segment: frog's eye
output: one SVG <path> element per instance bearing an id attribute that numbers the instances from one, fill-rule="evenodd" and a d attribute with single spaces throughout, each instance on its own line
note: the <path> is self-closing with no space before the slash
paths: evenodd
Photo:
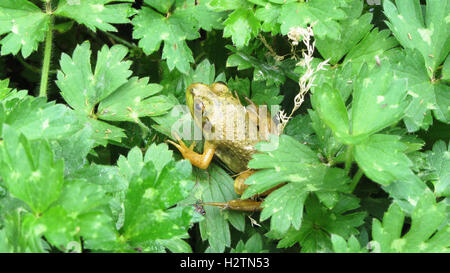
<path id="1" fill-rule="evenodd" d="M 198 101 L 199 102 L 195 102 L 194 105 L 195 110 L 200 111 L 202 111 L 204 108 L 204 106 L 202 102 Z"/>

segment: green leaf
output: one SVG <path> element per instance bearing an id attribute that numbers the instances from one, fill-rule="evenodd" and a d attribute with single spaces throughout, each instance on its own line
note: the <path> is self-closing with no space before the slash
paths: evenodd
<path id="1" fill-rule="evenodd" d="M 284 4 L 281 9 L 280 16 L 278 17 L 278 21 L 281 25 L 281 34 L 286 35 L 292 27 L 301 27 L 305 28 L 309 24 L 315 23 L 314 28 L 314 32 L 315 36 L 322 38 L 326 36 L 335 40 L 339 39 L 341 32 L 341 28 L 337 21 L 338 20 L 346 19 L 346 13 L 340 8 L 347 5 L 346 1 L 328 0 L 311 0 L 307 2 L 296 2 Z"/>
<path id="2" fill-rule="evenodd" d="M 285 82 L 286 78 L 285 72 L 279 67 L 275 65 L 264 62 L 250 55 L 246 52 L 235 48 L 230 46 L 225 46 L 234 53 L 227 60 L 226 66 L 228 67 L 237 66 L 239 70 L 254 68 L 253 80 L 266 80 L 268 85 L 273 85 L 271 84 L 279 85 Z"/>
<path id="3" fill-rule="evenodd" d="M 398 78 L 390 68 L 389 64 L 383 64 L 370 70 L 364 65 L 356 79 L 354 88 L 352 110 L 352 132 L 353 136 L 362 136 L 374 133 L 393 124 L 402 118 L 405 110 L 409 103 L 406 99 L 407 91 L 407 80 L 403 78 Z"/>
<path id="4" fill-rule="evenodd" d="M 43 215 L 38 221 L 38 225 L 45 227 L 44 232 L 45 237 L 54 245 L 66 248 L 74 242 L 78 242 L 79 235 L 83 237 L 83 244 L 86 248 L 95 249 L 110 249 L 117 239 L 115 226 L 110 215 L 105 213 L 105 209 L 108 204 L 109 198 L 105 198 L 105 193 L 100 186 L 80 180 L 76 180 L 65 184 L 62 191 L 59 201 L 47 211 Z"/>
<path id="5" fill-rule="evenodd" d="M 54 202 L 58 199 L 62 188 L 64 165 L 62 160 L 55 161 L 53 153 L 48 143 L 44 140 L 29 141 L 24 135 L 20 134 L 8 125 L 3 125 L 3 141 L 0 147 L 0 173 L 11 195 L 22 200 L 29 205 L 29 206 L 36 215 L 43 212 Z"/>
<path id="6" fill-rule="evenodd" d="M 192 195 L 196 200 L 200 200 L 204 202 L 227 202 L 238 198 L 238 196 L 235 192 L 233 186 L 233 179 L 221 168 L 212 163 L 208 169 L 208 174 L 201 170 L 194 172 L 197 184 L 198 183 Z M 199 223 L 201 238 L 208 241 L 210 247 L 210 251 L 215 252 L 224 252 L 225 248 L 231 246 L 231 238 L 229 224 L 232 220 L 231 218 L 237 218 L 235 222 L 242 221 L 238 218 L 242 218 L 245 216 L 241 213 L 236 213 L 218 208 L 219 207 L 205 206 L 204 209 L 205 211 L 204 220 Z"/>
<path id="7" fill-rule="evenodd" d="M 245 97 L 250 97 L 250 80 L 247 78 L 240 78 L 236 76 L 234 79 L 230 78 L 227 83 L 227 85 L 230 91 L 234 93 L 235 91 L 239 96 L 239 98 L 241 102 L 245 102 Z"/>
<path id="8" fill-rule="evenodd" d="M 10 94 L 11 90 L 12 89 L 8 87 L 9 85 L 9 79 L 3 79 L 5 80 L 0 80 L 0 100 L 2 100 Z"/>
<path id="9" fill-rule="evenodd" d="M 83 237 L 83 242 L 86 248 L 95 249 L 108 249 L 108 244 L 112 244 L 112 242 L 116 240 L 116 232 L 114 224 L 110 215 L 104 212 L 102 208 L 107 206 L 110 198 L 105 198 L 105 192 L 101 186 L 79 180 L 68 183 L 64 186 L 62 194 L 58 203 L 68 212 L 71 217 L 77 216 L 77 223 L 80 228 L 79 234 Z"/>
<path id="10" fill-rule="evenodd" d="M 366 176 L 375 181 L 383 185 L 387 185 L 393 181 L 398 180 L 406 180 L 410 179 L 419 180 L 412 172 L 410 169 L 412 163 L 408 157 L 404 153 L 407 148 L 406 145 L 399 141 L 400 137 L 392 135 L 376 134 L 369 137 L 367 141 L 355 146 L 354 155 L 359 167 L 363 169 Z"/>
<path id="11" fill-rule="evenodd" d="M 402 210 L 408 213 L 411 213 L 420 198 L 429 190 L 426 184 L 415 176 L 411 176 L 401 180 L 397 180 L 392 182 L 388 185 L 381 188 L 392 198 L 394 202 L 400 206 Z"/>
<path id="12" fill-rule="evenodd" d="M 425 14 L 422 13 L 422 7 L 419 0 L 409 1 L 395 1 L 395 5 L 389 0 L 383 2 L 383 6 L 384 12 L 389 20 L 386 23 L 402 46 L 406 48 L 416 49 L 420 51 L 425 61 L 427 71 L 430 78 L 433 78 L 437 67 L 442 63 L 447 56 L 450 49 L 450 38 L 449 40 L 450 22 L 447 17 L 450 12 L 450 1 L 446 0 L 427 0 L 424 10 Z"/>
<path id="13" fill-rule="evenodd" d="M 290 183 L 273 192 L 264 199 L 263 208 L 260 218 L 261 222 L 271 217 L 271 229 L 282 233 L 287 231 L 291 225 L 296 229 L 299 229 L 302 223 L 303 215 L 303 205 L 308 195 L 308 192 L 303 185 L 299 185 L 294 183 Z"/>
<path id="14" fill-rule="evenodd" d="M 0 35 L 7 34 L 0 42 L 1 46 L 1 55 L 11 54 L 16 55 L 21 50 L 22 54 L 25 58 L 38 48 L 38 44 L 44 40 L 45 34 L 48 29 L 50 20 L 50 16 L 42 12 L 41 9 L 28 0 L 5 0 L 0 2 Z"/>
<path id="15" fill-rule="evenodd" d="M 244 245 L 243 241 L 239 241 L 236 247 L 237 248 L 231 249 L 230 253 L 268 253 L 266 252 L 268 251 L 263 249 L 263 243 L 261 235 L 259 233 L 255 233 L 249 238 L 245 244 Z"/>
<path id="16" fill-rule="evenodd" d="M 162 86 L 155 84 L 148 84 L 148 78 L 139 79 L 136 77 L 131 77 L 128 82 L 120 87 L 112 94 L 100 102 L 98 109 L 98 116 L 100 119 L 114 121 L 133 121 L 139 124 L 139 118 L 146 116 L 157 116 L 165 113 L 174 106 L 172 103 L 166 96 L 153 96 L 162 90 Z"/>
<path id="17" fill-rule="evenodd" d="M 242 198 L 248 198 L 258 193 L 261 193 L 285 181 L 293 181 L 297 182 L 306 181 L 311 174 L 311 170 L 309 173 L 298 173 L 300 167 L 304 170 L 308 169 L 311 164 L 320 164 L 316 154 L 305 145 L 301 144 L 290 136 L 283 135 L 278 138 L 272 138 L 272 145 L 263 143 L 256 144 L 257 149 L 263 153 L 254 154 L 252 159 L 249 163 L 248 167 L 258 169 L 268 169 L 257 172 L 247 179 L 245 184 L 252 185 L 243 193 Z M 257 180 L 261 178 L 264 180 Z"/>
<path id="18" fill-rule="evenodd" d="M 168 67 L 171 71 L 176 67 L 181 73 L 187 73 L 189 70 L 190 63 L 194 62 L 191 51 L 187 45 L 185 40 L 192 40 L 199 37 L 197 20 L 193 16 L 191 11 L 182 9 L 174 11 L 168 18 L 144 6 L 132 20 L 133 28 L 133 38 L 139 40 L 139 46 L 143 49 L 146 54 L 150 54 L 159 49 L 161 42 L 164 42 L 162 58 L 167 60 Z"/>
<path id="19" fill-rule="evenodd" d="M 343 145 L 337 141 L 337 140 L 333 135 L 333 133 L 331 129 L 325 125 L 325 123 L 320 119 L 318 114 L 312 110 L 308 110 L 308 113 L 311 120 L 311 126 L 317 137 L 317 141 L 316 145 L 318 150 L 329 160 L 327 161 L 332 161 L 337 152 L 341 149 Z"/>
<path id="20" fill-rule="evenodd" d="M 170 9 L 173 5 L 175 1 L 176 0 L 159 1 L 161 0 L 144 0 L 144 3 L 154 8 L 160 12 L 163 13 L 168 13 Z"/>
<path id="21" fill-rule="evenodd" d="M 159 84 L 163 86 L 162 93 L 168 95 L 166 94 L 171 94 L 175 96 L 179 102 L 185 100 L 185 91 L 188 86 L 184 86 L 184 78 L 182 73 L 177 70 L 170 71 L 167 65 L 167 62 L 162 62 L 161 65 L 162 74 L 162 78 Z"/>
<path id="22" fill-rule="evenodd" d="M 63 0 L 60 1 L 58 6 L 54 13 L 55 15 L 67 17 L 76 20 L 79 24 L 83 24 L 93 31 L 97 29 L 105 31 L 118 31 L 112 24 L 126 24 L 131 21 L 127 18 L 134 14 L 130 4 L 123 3 L 119 4 L 115 3 L 110 4 L 115 0 L 88 0 L 90 1 L 83 0 L 79 1 Z M 124 2 L 135 2 L 132 0 L 125 0 Z"/>
<path id="23" fill-rule="evenodd" d="M 117 165 L 119 168 L 121 173 L 127 180 L 131 180 L 133 176 L 139 175 L 145 163 L 143 160 L 143 156 L 142 151 L 137 147 L 135 147 L 128 151 L 127 158 L 120 154 L 118 161 L 117 160 Z"/>
<path id="24" fill-rule="evenodd" d="M 43 138 L 50 139 L 62 139 L 68 137 L 80 129 L 82 125 L 73 111 L 65 105 L 52 102 L 47 103 L 45 98 L 36 98 L 28 96 L 19 101 L 11 110 L 5 109 L 7 113 L 0 111 L 0 117 L 3 113 L 3 122 L 9 125 L 26 136 L 30 140 Z"/>
<path id="25" fill-rule="evenodd" d="M 160 172 L 164 167 L 166 165 L 171 161 L 173 160 L 173 151 L 168 149 L 168 145 L 166 143 L 162 143 L 157 145 L 154 143 L 148 147 L 144 157 L 144 162 L 152 161 L 157 171 Z"/>
<path id="26" fill-rule="evenodd" d="M 426 118 L 426 115 L 430 115 L 430 110 L 436 109 L 435 84 L 432 83 L 428 77 L 427 74 L 423 57 L 416 51 L 406 50 L 404 55 L 399 64 L 393 68 L 399 77 L 408 79 L 408 93 L 412 99 L 411 103 L 406 110 L 404 120 L 405 124 L 410 132 L 416 131 L 422 128 L 427 129 L 430 125 Z"/>
<path id="27" fill-rule="evenodd" d="M 194 136 L 195 139 L 201 139 L 202 133 L 200 129 L 196 129 L 190 112 L 186 106 L 178 105 L 176 107 L 172 108 L 170 112 L 164 115 L 152 118 L 158 123 L 156 125 L 152 125 L 154 129 L 170 138 L 173 138 L 172 133 L 173 130 L 178 133 L 179 136 L 183 136 L 186 134 L 189 136 Z"/>
<path id="28" fill-rule="evenodd" d="M 90 118 L 82 114 L 78 114 L 78 118 L 83 122 L 85 126 L 91 127 L 93 131 L 92 137 L 95 141 L 97 145 L 101 145 L 106 146 L 109 141 L 113 141 L 120 142 L 122 138 L 126 136 L 123 129 L 102 121 L 95 119 Z"/>
<path id="29" fill-rule="evenodd" d="M 257 172 L 248 178 L 244 184 L 251 185 L 240 198 L 246 199 L 256 194 L 261 193 L 278 185 L 283 182 L 291 182 L 276 190 L 266 197 L 262 205 L 263 209 L 261 216 L 262 221 L 271 217 L 271 229 L 281 233 L 286 232 L 291 225 L 296 229 L 300 228 L 302 222 L 303 204 L 309 192 L 335 193 L 348 191 L 347 183 L 350 181 L 342 169 L 334 168 L 330 168 L 320 163 L 315 153 L 310 150 L 306 145 L 301 144 L 289 136 L 283 135 L 278 139 L 273 139 L 272 144 L 279 145 L 276 147 L 265 144 L 257 144 L 257 149 L 263 153 L 254 154 L 248 166 L 255 169 L 262 169 Z M 329 206 L 335 205 L 330 200 Z"/>
<path id="30" fill-rule="evenodd" d="M 446 205 L 442 202 L 436 203 L 434 195 L 429 192 L 423 196 L 417 204 L 411 216 L 411 226 L 408 232 L 402 236 L 405 214 L 401 210 L 399 206 L 395 204 L 391 205 L 385 214 L 381 223 L 378 219 L 373 219 L 372 232 L 373 239 L 379 249 L 375 249 L 381 252 L 435 252 L 450 252 L 450 225 L 446 224 L 443 227 L 442 225 L 446 219 Z"/>
<path id="31" fill-rule="evenodd" d="M 283 133 L 290 136 L 294 138 L 301 143 L 306 144 L 310 144 L 314 145 L 317 141 L 314 134 L 314 130 L 311 124 L 311 118 L 307 115 L 303 115 L 299 114 L 292 118 L 284 129 Z"/>
<path id="32" fill-rule="evenodd" d="M 180 206 L 170 208 L 187 196 L 194 183 L 189 180 L 191 173 L 191 169 L 190 164 L 186 161 L 181 161 L 176 163 L 172 162 L 165 166 L 159 175 L 155 169 L 152 162 L 147 162 L 138 176 L 134 175 L 130 182 L 129 188 L 126 195 L 125 206 L 125 221 L 122 229 L 123 235 L 133 246 L 146 241 L 161 239 L 168 239 L 186 234 L 193 212 L 192 208 Z"/>
<path id="33" fill-rule="evenodd" d="M 295 2 L 297 0 L 268 0 L 273 3 L 280 4 Z"/>
<path id="34" fill-rule="evenodd" d="M 315 84 L 320 87 L 325 84 L 331 85 L 334 88 L 338 90 L 342 98 L 342 102 L 347 102 L 348 98 L 349 98 L 353 91 L 353 84 L 357 75 L 353 74 L 352 70 L 352 66 L 350 63 L 346 63 L 341 66 L 335 67 L 330 67 L 326 70 L 320 70 L 315 81 Z M 306 72 L 304 68 L 300 67 L 296 68 L 302 68 L 298 73 L 301 74 Z M 313 90 L 318 89 L 316 86 Z"/>
<path id="35" fill-rule="evenodd" d="M 315 89 L 312 97 L 311 98 L 311 102 L 314 108 L 325 124 L 327 124 L 333 131 L 338 138 L 347 138 L 349 135 L 349 120 L 347 110 L 343 100 L 339 91 L 328 84 L 324 84 L 319 88 Z"/>
<path id="36" fill-rule="evenodd" d="M 192 249 L 190 245 L 187 242 L 180 238 L 171 238 L 173 239 L 163 240 L 157 240 L 157 242 L 163 246 L 168 249 L 173 253 L 192 253 Z"/>
<path id="37" fill-rule="evenodd" d="M 370 23 L 373 17 L 371 13 L 366 13 L 361 15 L 364 2 L 357 0 L 352 2 L 348 8 L 343 9 L 349 16 L 344 20 L 340 21 L 342 32 L 342 36 L 335 40 L 325 37 L 321 39 L 319 37 L 316 41 L 316 47 L 324 59 L 330 59 L 328 63 L 337 64 L 341 58 L 345 55 L 361 40 L 369 33 L 373 26 Z"/>
<path id="38" fill-rule="evenodd" d="M 129 247 L 136 248 L 141 248 L 145 251 L 164 251 L 165 246 L 172 251 L 186 250 L 186 244 L 180 239 L 185 238 L 187 229 L 192 217 L 192 206 L 184 205 L 173 206 L 186 198 L 193 186 L 191 179 L 191 165 L 186 161 L 173 162 L 172 153 L 166 143 L 157 145 L 153 144 L 149 146 L 144 157 L 139 148 L 135 147 L 129 151 L 127 158 L 120 156 L 117 164 L 121 176 L 130 181 L 129 187 L 125 197 L 125 209 L 124 222 L 121 229 L 121 234 L 127 242 L 128 247 L 124 248 L 124 251 L 130 251 Z"/>
<path id="39" fill-rule="evenodd" d="M 118 160 L 117 165 L 119 168 L 121 173 L 127 180 L 131 180 L 132 177 L 140 173 L 144 165 L 148 162 L 152 162 L 157 172 L 160 173 L 166 165 L 173 161 L 173 152 L 168 149 L 168 145 L 166 143 L 162 143 L 157 145 L 153 142 L 148 148 L 144 156 L 141 150 L 137 147 L 132 148 L 128 153 L 126 158 L 121 155 Z"/>
<path id="40" fill-rule="evenodd" d="M 86 158 L 89 153 L 93 147 L 95 142 L 91 137 L 92 135 L 92 128 L 88 127 L 84 127 L 84 128 L 74 133 L 70 136 L 62 139 L 54 140 L 50 142 L 52 149 L 55 154 L 55 158 L 58 159 L 62 158 L 64 160 L 65 172 L 64 170 L 65 175 L 72 173 L 82 168 L 87 162 Z"/>
<path id="41" fill-rule="evenodd" d="M 257 105 L 267 105 L 268 107 L 273 106 L 279 105 L 282 101 L 284 96 L 280 95 L 279 96 L 280 91 L 280 87 L 275 85 L 268 85 L 263 81 L 259 80 L 255 80 L 253 81 L 252 82 L 252 93 L 251 100 Z"/>
<path id="42" fill-rule="evenodd" d="M 216 71 L 215 69 L 215 65 L 211 63 L 207 58 L 200 63 L 196 66 L 195 70 L 193 69 L 190 70 L 188 76 L 184 76 L 185 89 L 187 89 L 187 87 L 193 83 L 198 83 L 198 82 L 206 84 L 210 84 L 214 83 L 215 75 Z M 183 91 L 183 97 L 185 94 L 183 89 Z"/>
<path id="43" fill-rule="evenodd" d="M 361 247 L 359 242 L 352 234 L 350 237 L 347 242 L 345 239 L 338 235 L 334 234 L 331 235 L 331 239 L 333 246 L 333 251 L 336 253 L 367 253 L 367 249 Z"/>
<path id="44" fill-rule="evenodd" d="M 1 103 L 5 108 L 5 110 L 10 111 L 22 100 L 27 97 L 28 93 L 28 91 L 26 90 L 22 90 L 18 91 L 15 89 L 11 90 L 11 89 L 7 87 L 9 80 L 8 78 L 7 80 L 3 80 L 1 83 L 2 87 L 1 96 Z"/>
<path id="45" fill-rule="evenodd" d="M 450 54 L 446 59 L 443 66 L 441 73 L 441 79 L 448 82 L 449 80 L 450 82 Z"/>
<path id="46" fill-rule="evenodd" d="M 359 207 L 358 201 L 355 197 L 344 196 L 340 199 L 336 206 L 332 209 L 323 206 L 315 196 L 311 195 L 307 200 L 305 204 L 305 212 L 302 225 L 299 230 L 292 228 L 285 234 L 276 236 L 281 239 L 277 246 L 278 248 L 285 247 L 290 247 L 296 243 L 300 244 L 302 252 L 330 252 L 332 245 L 330 234 L 336 234 L 344 238 L 348 238 L 352 235 L 358 234 L 357 228 L 363 224 L 366 212 L 351 212 Z"/>
<path id="47" fill-rule="evenodd" d="M 214 29 L 223 29 L 223 25 L 224 17 L 226 16 L 226 12 L 220 12 L 214 11 L 211 5 L 212 0 L 198 1 L 189 0 L 190 6 L 186 7 L 198 22 L 199 26 L 206 31 L 210 31 Z"/>
<path id="48" fill-rule="evenodd" d="M 256 11 L 255 12 L 255 16 L 258 20 L 262 22 L 261 26 L 261 30 L 265 32 L 270 32 L 273 34 L 271 35 L 276 35 L 280 33 L 280 24 L 278 23 L 278 19 L 280 15 L 281 9 L 282 6 L 278 5 L 271 4 L 271 3 L 264 0 L 266 2 L 263 7 L 257 7 Z"/>
<path id="49" fill-rule="evenodd" d="M 248 6 L 248 4 L 246 0 L 212 0 L 210 3 L 214 10 L 219 11 L 233 10 L 235 9 L 242 8 Z"/>
<path id="50" fill-rule="evenodd" d="M 233 42 L 237 48 L 240 48 L 247 45 L 252 37 L 256 37 L 259 31 L 260 25 L 258 20 L 255 16 L 253 10 L 249 8 L 238 8 L 229 15 L 228 19 L 224 21 L 224 37 L 232 37 Z"/>
<path id="51" fill-rule="evenodd" d="M 434 143 L 432 151 L 427 151 L 427 159 L 428 163 L 432 169 L 433 175 L 433 183 L 435 188 L 435 192 L 437 196 L 450 196 L 450 145 L 448 148 L 444 141 L 441 140 Z"/>
<path id="52" fill-rule="evenodd" d="M 29 227 L 34 223 L 34 217 L 33 217 L 23 209 L 17 209 L 4 214 L 5 218 L 2 222 L 3 227 L 0 231 L 0 253 L 40 253 L 47 252 L 44 247 L 45 245 L 40 233 L 35 229 Z"/>
<path id="53" fill-rule="evenodd" d="M 146 116 L 156 116 L 166 113 L 173 105 L 172 101 L 163 95 L 152 96 L 161 90 L 161 86 L 154 84 L 148 84 L 148 78 L 139 79 L 135 77 L 128 79 L 132 72 L 129 69 L 131 62 L 122 60 L 129 51 L 124 46 L 116 45 L 110 48 L 104 45 L 98 55 L 94 74 L 91 69 L 90 58 L 91 53 L 89 42 L 85 42 L 74 50 L 73 57 L 63 54 L 60 62 L 62 71 L 58 71 L 58 78 L 56 82 L 65 100 L 77 113 L 79 119 L 84 123 L 88 122 L 94 128 L 93 136 L 97 144 L 106 145 L 109 140 L 120 142 L 125 135 L 122 129 L 101 121 L 96 118 L 114 121 L 132 121 L 144 126 L 138 118 Z M 97 113 L 93 112 L 98 104 Z"/>
<path id="54" fill-rule="evenodd" d="M 442 84 L 439 84 L 435 85 L 435 91 L 437 106 L 438 109 L 434 110 L 435 117 L 442 122 L 449 124 L 450 122 L 450 95 L 449 97 L 450 91 L 450 86 L 448 85 Z"/>
<path id="55" fill-rule="evenodd" d="M 67 54 L 63 53 L 60 63 L 62 71 L 58 71 L 56 83 L 60 89 L 63 97 L 68 104 L 77 111 L 83 112 L 86 115 L 91 115 L 96 104 L 112 93 L 122 85 L 127 82 L 128 77 L 133 73 L 129 69 L 131 62 L 122 60 L 128 52 L 127 48 L 121 45 L 116 45 L 110 48 L 105 45 L 98 54 L 94 74 L 92 71 L 90 60 L 91 54 L 90 45 L 89 41 L 75 47 L 72 59 Z"/>
<path id="56" fill-rule="evenodd" d="M 351 63 L 353 73 L 356 74 L 359 72 L 363 64 L 365 63 L 371 68 L 377 65 L 377 57 L 379 58 L 381 63 L 384 65 L 385 61 L 390 59 L 397 54 L 399 50 L 395 48 L 398 46 L 398 41 L 392 36 L 390 30 L 383 30 L 379 31 L 376 27 L 367 35 L 355 46 L 354 46 L 346 56 L 343 63 Z"/>

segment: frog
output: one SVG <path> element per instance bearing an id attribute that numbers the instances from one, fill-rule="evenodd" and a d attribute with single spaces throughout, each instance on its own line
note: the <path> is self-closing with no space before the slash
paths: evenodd
<path id="1" fill-rule="evenodd" d="M 196 125 L 201 128 L 204 139 L 203 153 L 194 152 L 196 141 L 188 147 L 179 136 L 175 135 L 177 142 L 166 140 L 178 149 L 184 158 L 190 161 L 192 165 L 202 169 L 207 169 L 215 155 L 232 171 L 237 174 L 234 184 L 234 189 L 237 194 L 241 195 L 248 186 L 244 181 L 256 171 L 248 168 L 248 164 L 254 154 L 258 152 L 254 146 L 261 141 L 269 141 L 270 134 L 277 134 L 277 121 L 272 118 L 266 107 L 259 107 L 249 99 L 245 99 L 250 103 L 245 107 L 241 102 L 236 92 L 232 93 L 226 84 L 222 82 L 216 82 L 211 84 L 195 83 L 189 85 L 185 92 L 186 104 Z M 244 199 L 238 199 L 229 201 L 224 203 L 220 202 L 210 202 L 205 204 L 233 210 L 254 211 L 261 211 L 261 201 L 256 198 Z M 266 195 L 276 189 L 270 189 L 257 197 Z"/>

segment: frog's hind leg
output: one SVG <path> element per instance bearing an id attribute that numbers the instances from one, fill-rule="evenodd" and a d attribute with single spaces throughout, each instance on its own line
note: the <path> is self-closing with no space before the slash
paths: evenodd
<path id="1" fill-rule="evenodd" d="M 244 192 L 249 186 L 245 184 L 246 179 L 251 175 L 257 171 L 249 169 L 238 174 L 234 181 L 234 189 L 237 194 L 242 195 Z"/>
<path id="2" fill-rule="evenodd" d="M 253 212 L 260 211 L 262 210 L 261 203 L 262 205 L 262 201 L 258 201 L 260 196 L 266 196 L 275 190 L 283 186 L 286 183 L 281 183 L 281 184 L 262 193 L 255 196 L 250 199 L 244 199 L 246 200 L 239 199 L 233 200 L 226 202 L 210 202 L 202 203 L 202 205 L 207 205 L 219 207 L 223 209 L 228 209 L 233 210 Z M 234 188 L 236 193 L 240 195 L 249 187 L 245 183 L 246 179 L 251 175 L 257 171 L 249 169 L 242 172 L 238 175 L 234 181 Z"/>
<path id="3" fill-rule="evenodd" d="M 219 207 L 223 209 L 228 209 L 232 210 L 245 211 L 252 212 L 259 211 L 263 210 L 261 206 L 262 202 L 249 199 L 242 200 L 240 199 L 235 199 L 237 200 L 233 200 L 226 202 L 206 202 L 201 204 L 203 205 L 207 205 L 212 206 Z"/>
<path id="4" fill-rule="evenodd" d="M 245 184 L 246 179 L 254 173 L 257 171 L 255 170 L 248 169 L 248 170 L 242 172 L 235 178 L 234 183 L 234 189 L 237 194 L 242 195 L 244 192 L 249 186 Z M 281 184 L 269 189 L 264 192 L 257 195 L 256 196 L 256 197 L 265 196 L 269 195 L 272 192 L 281 187 L 285 185 L 285 183 L 281 183 Z"/>
<path id="5" fill-rule="evenodd" d="M 201 155 L 193 150 L 195 146 L 195 142 L 188 147 L 185 144 L 178 136 L 176 136 L 178 143 L 168 140 L 166 141 L 168 142 L 176 147 L 181 153 L 184 158 L 190 160 L 191 164 L 201 169 L 206 169 L 209 165 L 213 157 L 215 150 L 215 146 L 211 143 L 205 140 L 203 152 Z"/>

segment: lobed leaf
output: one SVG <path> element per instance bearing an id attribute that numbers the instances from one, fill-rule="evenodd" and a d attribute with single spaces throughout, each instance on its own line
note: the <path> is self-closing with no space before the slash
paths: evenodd
<path id="1" fill-rule="evenodd" d="M 118 31 L 112 24 L 125 24 L 131 21 L 127 18 L 134 13 L 131 7 L 131 4 L 121 3 L 110 3 L 116 1 L 112 0 L 81 0 L 77 1 L 63 0 L 59 2 L 57 9 L 54 12 L 55 15 L 67 17 L 73 19 L 79 23 L 85 25 L 94 32 L 98 29 L 105 31 Z M 134 2 L 134 0 L 125 0 L 124 2 Z"/>
<path id="2" fill-rule="evenodd" d="M 394 204 L 390 206 L 388 210 L 385 214 L 381 223 L 377 218 L 373 220 L 372 234 L 374 241 L 379 248 L 378 251 L 385 252 L 449 252 L 450 246 L 450 226 L 446 224 L 442 226 L 446 217 L 446 207 L 443 202 L 437 203 L 433 195 L 429 192 L 426 192 L 417 204 L 411 215 L 412 222 L 409 230 L 404 236 L 402 233 L 405 215 L 398 205 Z"/>
<path id="3" fill-rule="evenodd" d="M 402 46 L 406 48 L 416 49 L 420 51 L 425 61 L 425 65 L 430 78 L 433 78 L 437 67 L 442 63 L 447 56 L 450 49 L 450 38 L 449 40 L 450 22 L 447 17 L 450 11 L 450 1 L 446 0 L 426 0 L 425 13 L 424 15 L 419 0 L 410 1 L 395 1 L 395 5 L 389 0 L 383 2 L 383 6 L 384 12 L 389 19 L 386 23 Z"/>
<path id="4" fill-rule="evenodd" d="M 38 48 L 38 44 L 44 40 L 45 34 L 48 29 L 50 21 L 50 16 L 44 13 L 41 9 L 31 2 L 27 0 L 3 0 L 0 4 L 0 35 L 7 34 L 0 42 L 1 46 L 1 55 L 11 54 L 16 55 L 21 50 L 23 57 L 27 58 L 30 54 Z"/>

